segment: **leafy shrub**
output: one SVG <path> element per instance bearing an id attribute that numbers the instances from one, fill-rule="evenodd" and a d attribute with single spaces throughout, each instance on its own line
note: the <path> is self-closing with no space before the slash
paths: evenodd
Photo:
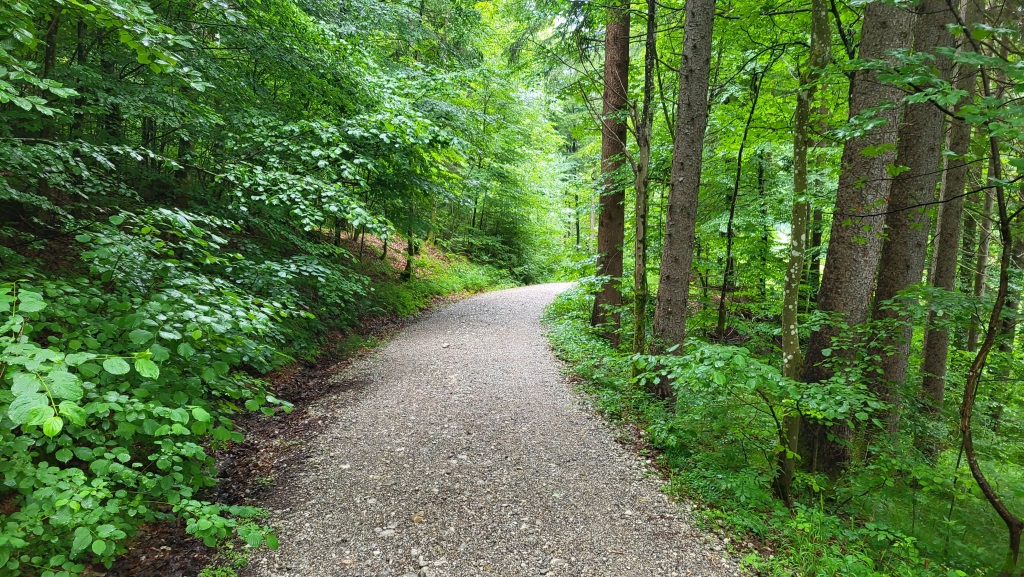
<path id="1" fill-rule="evenodd" d="M 713 344 L 692 339 L 679 355 L 633 355 L 613 350 L 589 325 L 592 283 L 584 282 L 558 296 L 544 314 L 554 348 L 585 380 L 583 385 L 599 409 L 611 418 L 637 424 L 669 472 L 669 491 L 705 503 L 701 521 L 708 526 L 729 531 L 762 545 L 762 553 L 747 554 L 745 562 L 761 574 L 777 575 L 930 576 L 962 576 L 968 573 L 932 562 L 923 555 L 923 542 L 897 523 L 871 518 L 870 513 L 855 517 L 857 498 L 870 493 L 874 503 L 884 502 L 877 491 L 882 487 L 895 498 L 903 489 L 892 482 L 894 472 L 907 464 L 898 454 L 884 454 L 862 468 L 861 476 L 832 482 L 801 472 L 796 480 L 804 500 L 787 510 L 772 494 L 770 486 L 777 464 L 779 430 L 783 417 L 798 409 L 827 422 L 871 421 L 873 412 L 883 406 L 861 386 L 851 386 L 862 366 L 837 353 L 840 347 L 856 347 L 856 334 L 838 343 L 834 363 L 836 378 L 814 386 L 783 379 L 778 369 L 747 348 Z M 669 380 L 679 400 L 673 408 L 647 392 L 647 382 Z M 935 499 L 948 498 L 950 487 L 934 490 Z M 979 514 L 984 513 L 984 504 L 977 500 Z M 980 564 L 974 559 L 964 567 Z"/>

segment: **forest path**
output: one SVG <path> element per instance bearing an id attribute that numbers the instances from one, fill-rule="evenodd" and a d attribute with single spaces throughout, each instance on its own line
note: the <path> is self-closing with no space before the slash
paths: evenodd
<path id="1" fill-rule="evenodd" d="M 689 524 L 684 514 L 659 491 L 660 482 L 646 474 L 643 462 L 615 440 L 615 433 L 571 390 L 542 333 L 540 318 L 544 306 L 569 285 L 549 284 L 482 294 L 441 309 L 401 331 L 386 345 L 333 377 L 340 382 L 360 384 L 343 393 L 326 397 L 311 408 L 323 430 L 303 448 L 304 460 L 289 465 L 290 474 L 273 489 L 269 506 L 283 546 L 277 551 L 254 554 L 248 572 L 255 575 L 442 577 L 554 575 L 644 577 L 735 575 L 735 566 L 723 558 L 723 544 Z"/>

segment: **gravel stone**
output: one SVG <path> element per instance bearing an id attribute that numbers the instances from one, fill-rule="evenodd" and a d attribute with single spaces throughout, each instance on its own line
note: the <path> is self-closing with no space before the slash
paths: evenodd
<path id="1" fill-rule="evenodd" d="M 540 575 L 592 577 L 738 576 L 736 564 L 723 556 L 721 539 L 696 528 L 688 520 L 687 505 L 669 501 L 645 462 L 615 441 L 616 434 L 571 388 L 547 344 L 540 321 L 542 310 L 567 283 L 513 289 L 479 295 L 436 311 L 400 332 L 386 345 L 332 377 L 339 382 L 365 382 L 359 393 L 325 397 L 310 408 L 323 427 L 272 493 L 267 504 L 282 544 L 278 551 L 256 551 L 246 572 L 253 576 L 411 576 L 458 577 Z"/>

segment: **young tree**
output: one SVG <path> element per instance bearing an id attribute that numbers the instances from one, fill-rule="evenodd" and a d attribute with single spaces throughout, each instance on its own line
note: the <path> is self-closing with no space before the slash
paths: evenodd
<path id="1" fill-rule="evenodd" d="M 643 96 L 636 132 L 638 151 L 635 184 L 634 297 L 633 313 L 634 319 L 632 349 L 634 353 L 644 353 L 646 346 L 646 323 L 649 292 L 647 277 L 647 246 L 648 194 L 650 160 L 651 156 L 651 135 L 653 122 L 652 101 L 654 68 L 656 61 L 656 12 L 657 0 L 647 0 Z"/>
<path id="2" fill-rule="evenodd" d="M 928 278 L 931 286 L 948 291 L 955 290 L 957 264 L 959 251 L 963 208 L 963 196 L 969 171 L 968 156 L 972 128 L 964 119 L 955 116 L 949 119 L 949 133 L 946 147 L 954 154 L 945 158 L 942 174 L 940 202 L 933 244 L 932 268 Z M 932 309 L 929 313 L 923 348 L 922 379 L 922 391 L 925 401 L 925 410 L 935 414 L 940 413 L 944 403 L 945 379 L 949 346 L 949 330 L 937 325 L 936 313 Z M 954 75 L 956 87 L 967 95 L 959 104 L 954 111 L 959 114 L 976 92 L 977 66 L 962 61 L 958 66 Z M 967 0 L 964 19 L 967 23 L 976 22 L 978 18 L 977 1 Z M 970 45 L 964 41 L 959 50 L 971 50 Z"/>
<path id="3" fill-rule="evenodd" d="M 798 308 L 800 282 L 804 266 L 810 207 L 808 199 L 808 136 L 811 120 L 811 110 L 821 70 L 830 62 L 831 34 L 829 26 L 826 0 L 811 0 L 811 37 L 809 59 L 801 74 L 794 119 L 793 162 L 793 200 L 788 263 L 784 279 L 781 316 L 782 324 L 782 373 L 786 378 L 800 380 L 803 367 L 803 357 L 799 340 Z M 775 482 L 776 493 L 788 506 L 792 505 L 792 485 L 796 467 L 800 426 L 799 415 L 787 414 L 784 418 L 784 436 L 780 440 L 781 446 L 778 476 Z"/>

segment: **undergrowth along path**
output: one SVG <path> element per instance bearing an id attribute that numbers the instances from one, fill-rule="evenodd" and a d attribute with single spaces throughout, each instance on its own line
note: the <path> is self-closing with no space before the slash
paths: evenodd
<path id="1" fill-rule="evenodd" d="M 614 433 L 570 387 L 544 338 L 540 318 L 543 309 L 566 284 L 549 284 L 482 294 L 436 311 L 397 334 L 388 344 L 334 376 L 345 392 L 320 399 L 310 410 L 321 427 L 270 493 L 271 522 L 280 529 L 281 549 L 255 554 L 248 571 L 252 575 L 443 577 L 546 575 L 599 576 L 721 576 L 737 574 L 735 566 L 724 557 L 721 542 L 691 525 L 683 512 L 659 490 L 660 483 L 628 448 L 616 442 Z"/>

